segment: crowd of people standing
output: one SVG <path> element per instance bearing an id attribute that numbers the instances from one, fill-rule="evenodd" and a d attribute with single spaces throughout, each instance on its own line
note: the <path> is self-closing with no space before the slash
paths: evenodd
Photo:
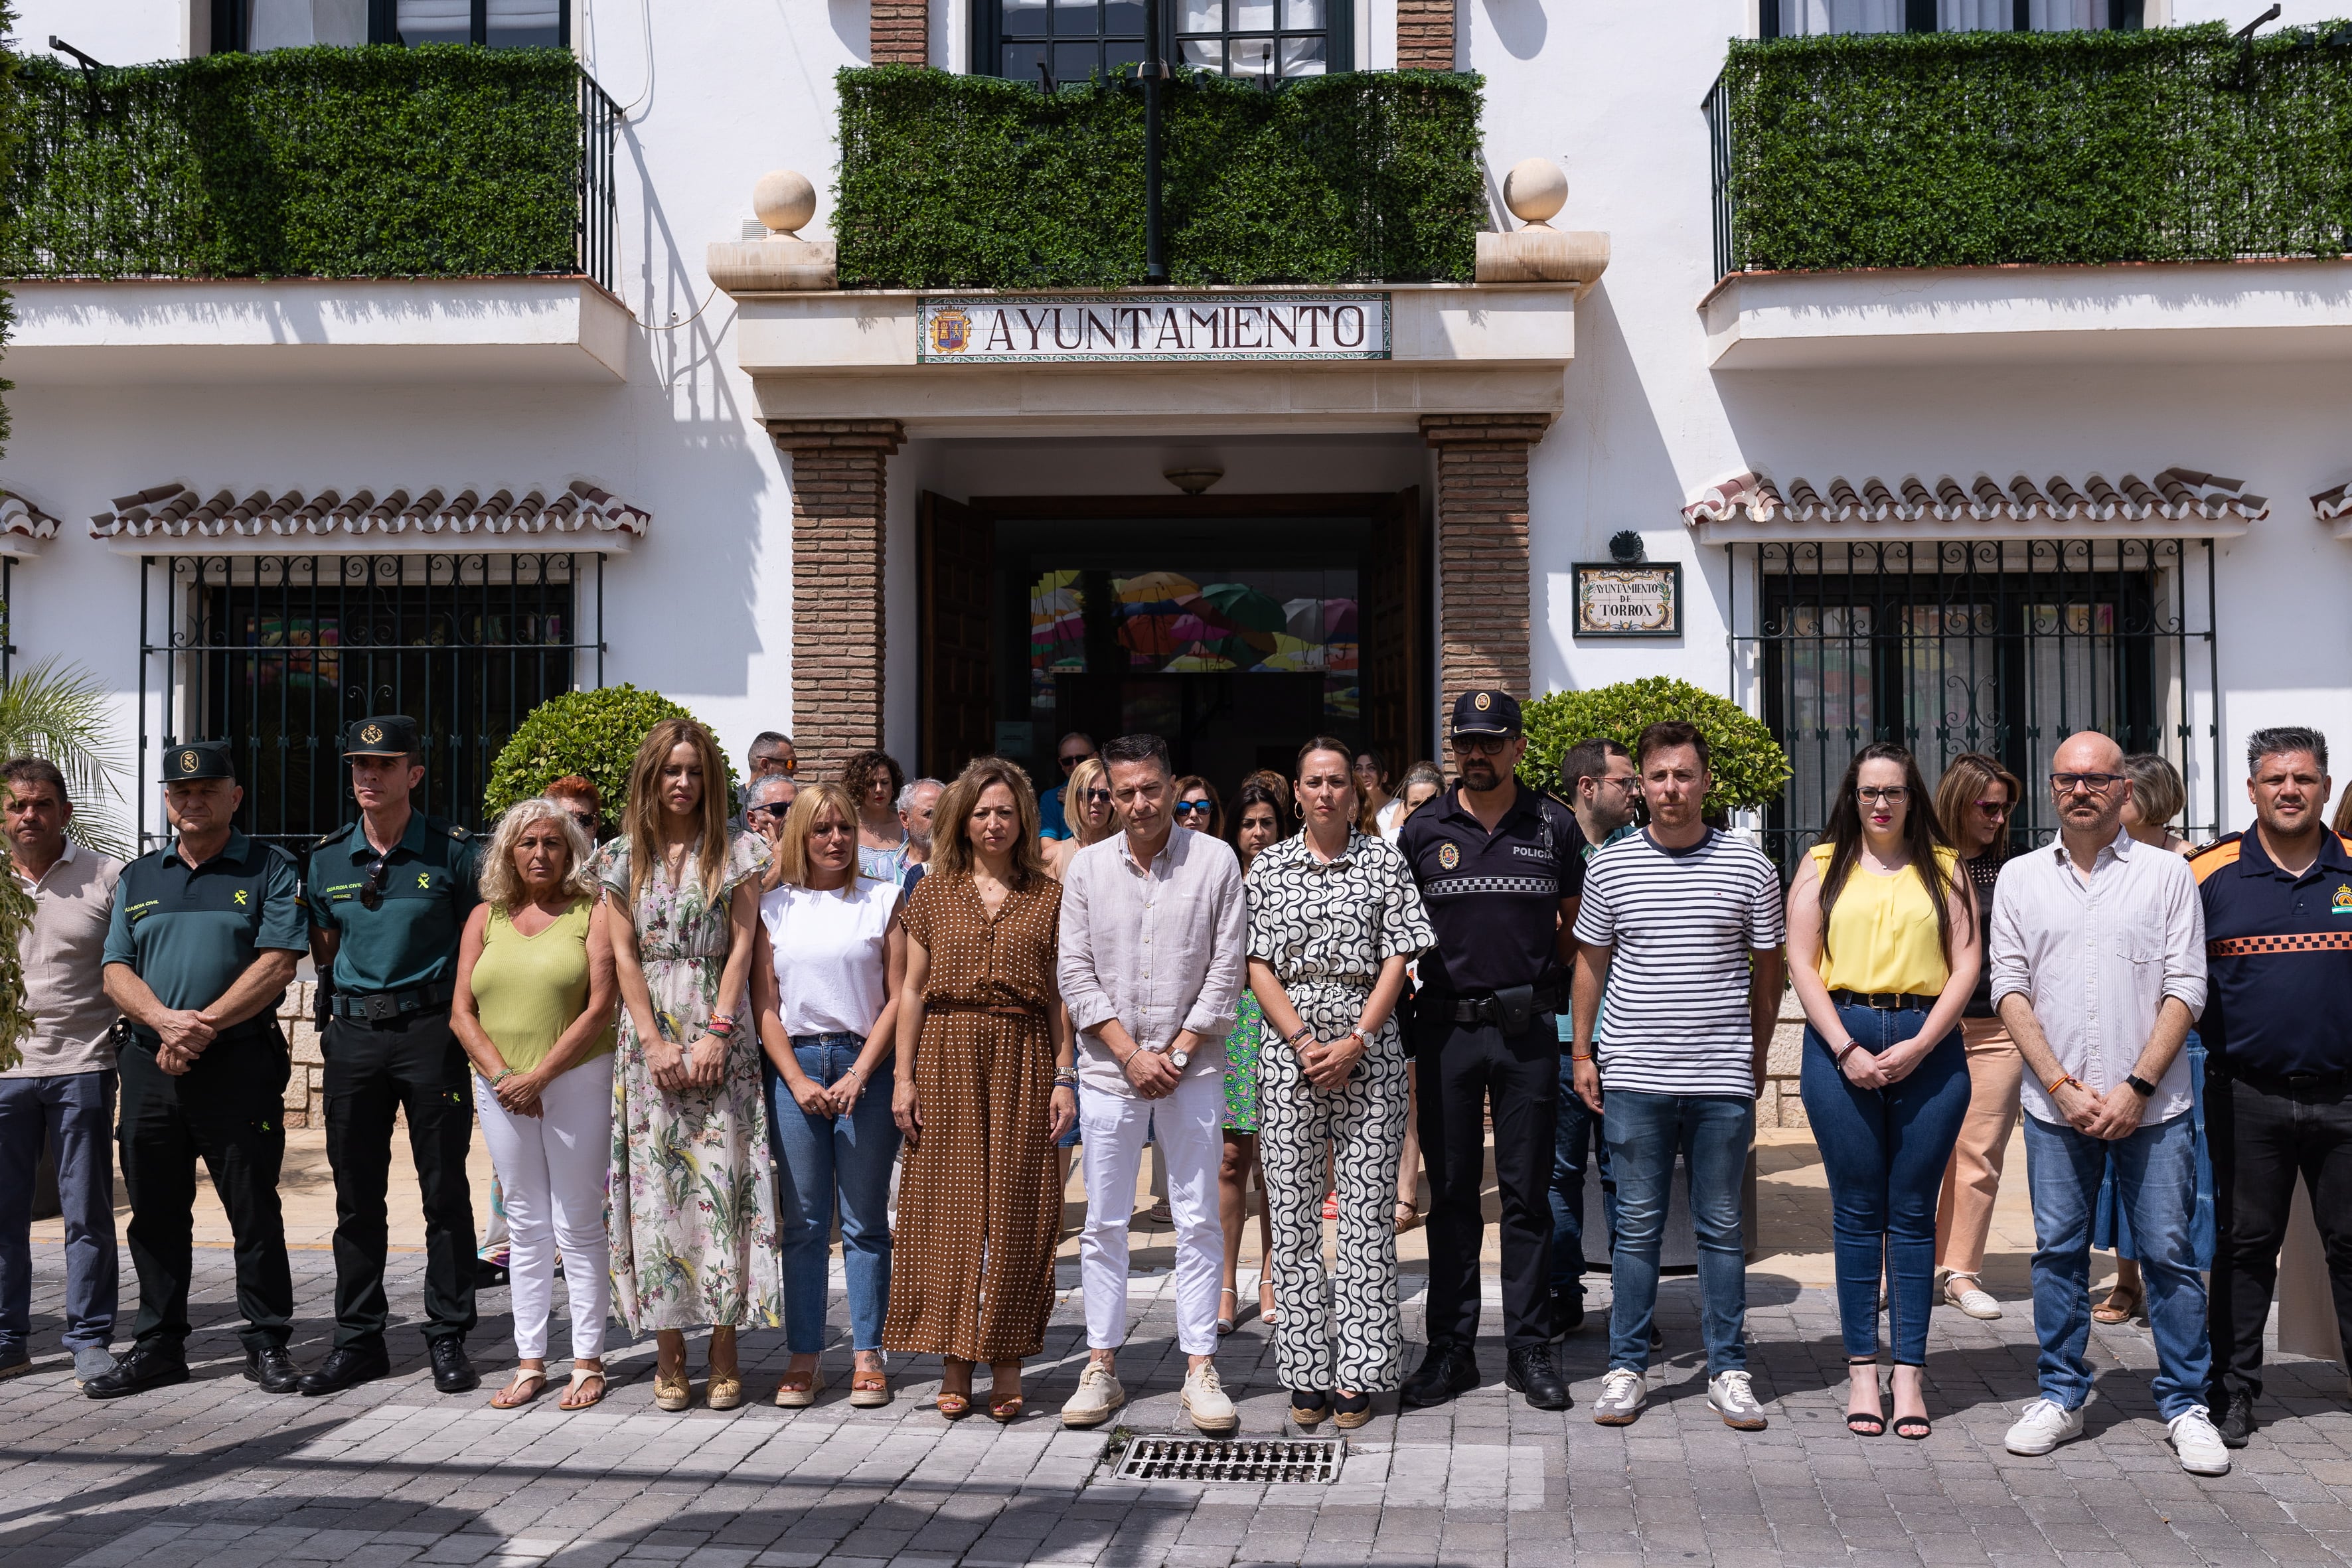
<path id="1" fill-rule="evenodd" d="M 486 840 L 414 808 L 422 747 L 404 715 L 362 719 L 343 737 L 356 819 L 295 860 L 234 826 L 243 793 L 226 742 L 189 742 L 163 759 L 170 842 L 125 866 L 72 844 L 64 779 L 35 758 L 5 764 L 12 871 L 37 910 L 22 947 L 33 1033 L 0 1096 L 0 1376 L 29 1368 L 26 1198 L 42 1139 L 55 1141 L 68 1238 L 67 1345 L 90 1397 L 115 1398 L 185 1380 L 195 1162 L 203 1158 L 232 1226 L 247 1376 L 267 1390 L 324 1395 L 389 1373 L 385 1202 L 396 1123 L 404 1120 L 426 1225 L 423 1329 L 436 1388 L 473 1389 L 474 1215 L 464 1162 L 478 1116 L 506 1226 L 518 1365 L 491 1403 L 513 1409 L 544 1394 L 559 1258 L 570 1315 L 568 1410 L 603 1399 L 607 1317 L 656 1340 L 656 1405 L 692 1403 L 688 1335 L 707 1329 L 706 1403 L 742 1404 L 741 1331 L 781 1327 L 791 1356 L 774 1402 L 805 1407 L 823 1394 L 831 1231 L 838 1216 L 854 1405 L 891 1400 L 891 1354 L 940 1357 L 940 1415 L 1017 1419 L 1051 1307 L 1069 1161 L 1084 1170 L 1079 1258 L 1088 1356 L 1060 1419 L 1097 1426 L 1123 1406 L 1130 1228 L 1147 1143 L 1164 1180 L 1185 1416 L 1212 1435 L 1239 1427 L 1215 1355 L 1240 1319 L 1239 1258 L 1254 1219 L 1262 1263 L 1257 1297 L 1294 1424 L 1360 1426 L 1381 1394 L 1431 1406 L 1475 1386 L 1487 1162 L 1497 1191 L 1505 1384 L 1544 1410 L 1570 1402 L 1550 1346 L 1583 1326 L 1584 1179 L 1598 1174 L 1613 1288 L 1597 1422 L 1631 1425 L 1649 1402 L 1660 1254 L 1675 1168 L 1687 1171 L 1710 1406 L 1741 1431 L 1769 1419 L 1748 1367 L 1743 1177 L 1784 990 L 1804 1014 L 1800 1090 L 1828 1176 L 1852 1432 L 1926 1438 L 1930 1309 L 1999 1317 L 1981 1271 L 2004 1150 L 2023 1112 L 2040 1386 L 2007 1437 L 2012 1451 L 2042 1454 L 2084 1431 L 2089 1323 L 2145 1309 L 2158 1352 L 2153 1392 L 2183 1468 L 2218 1475 L 2257 1426 L 2263 1331 L 2294 1182 L 2309 1184 L 2352 1338 L 2352 1221 L 2336 1197 L 2352 1127 L 2352 853 L 2321 818 L 2333 787 L 2315 731 L 2260 731 L 2247 748 L 2254 829 L 2193 852 L 2169 831 L 2184 793 L 2170 765 L 2086 731 L 2057 746 L 2048 784 L 2057 836 L 2031 847 L 2012 827 L 2026 785 L 1992 755 L 1954 757 L 1933 789 L 1900 745 L 1859 750 L 1789 885 L 1754 840 L 1711 821 L 1706 736 L 1675 721 L 1566 749 L 1555 794 L 1519 782 L 1528 740 L 1511 694 L 1482 689 L 1452 705 L 1452 779 L 1318 736 L 1223 796 L 1150 735 L 1063 738 L 1055 789 L 990 756 L 949 781 L 914 779 L 878 750 L 849 757 L 839 782 L 803 781 L 786 736 L 759 736 L 739 799 L 710 732 L 684 718 L 653 727 L 608 817 L 593 783 L 570 777 L 503 813 Z M 307 1373 L 289 1352 L 296 1310 L 277 1195 L 289 1058 L 277 1012 L 302 954 L 315 962 L 337 1212 L 333 1347 Z M 1396 1238 L 1419 1222 L 1422 1168 L 1429 1187 L 1426 1350 L 1407 1374 Z M 110 1139 L 119 1142 L 141 1310 L 118 1358 Z M 2087 1275 L 2095 1245 L 2134 1265 L 2096 1308 Z"/>

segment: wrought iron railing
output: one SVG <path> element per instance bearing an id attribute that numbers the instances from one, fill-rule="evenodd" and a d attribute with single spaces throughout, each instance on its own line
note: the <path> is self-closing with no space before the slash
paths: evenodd
<path id="1" fill-rule="evenodd" d="M 2221 759 L 2210 540 L 2036 540 L 1804 542 L 1734 546 L 1730 583 L 1734 689 L 1748 692 L 1790 757 L 1795 775 L 1764 823 L 1768 850 L 1788 870 L 1825 826 L 1831 799 L 1854 751 L 1871 741 L 1894 741 L 1914 751 L 1931 786 L 1951 756 L 1970 751 L 1995 754 L 2027 784 L 2012 826 L 2014 848 L 2044 839 L 2057 828 L 2046 783 L 2052 753 L 2067 735 L 2086 729 L 2108 733 L 2128 752 L 2158 752 L 2179 768 L 2189 786 L 2185 832 L 2198 839 L 2218 832 Z"/>
<path id="2" fill-rule="evenodd" d="M 548 697 L 603 682 L 603 556 L 560 552 L 502 553 L 153 555 L 143 557 L 141 596 L 139 777 L 153 777 L 150 758 L 189 738 L 229 740 L 245 795 L 239 826 L 298 853 L 350 816 L 339 742 L 345 724 L 372 713 L 403 712 L 417 721 L 426 751 L 421 809 L 478 828 L 490 765 L 522 718 Z M 165 831 L 142 787 L 137 824 L 142 846 L 153 847 Z"/>

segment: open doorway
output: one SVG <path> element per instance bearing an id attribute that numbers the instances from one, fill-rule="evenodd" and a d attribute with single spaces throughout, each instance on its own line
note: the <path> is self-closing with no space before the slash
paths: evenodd
<path id="1" fill-rule="evenodd" d="M 1416 490 L 1360 494 L 1206 497 L 976 498 L 965 503 L 927 492 L 920 504 L 921 767 L 945 778 L 974 756 L 992 752 L 1024 764 L 1043 788 L 1060 781 L 1054 759 L 1059 736 L 1076 729 L 1097 739 L 1145 730 L 1166 738 L 1179 771 L 1202 773 L 1225 794 L 1252 768 L 1290 769 L 1297 744 L 1319 731 L 1380 748 L 1396 771 L 1426 748 L 1430 723 L 1426 531 Z"/>

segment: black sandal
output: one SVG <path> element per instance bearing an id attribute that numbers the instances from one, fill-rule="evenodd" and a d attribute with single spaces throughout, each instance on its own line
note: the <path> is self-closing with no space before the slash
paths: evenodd
<path id="1" fill-rule="evenodd" d="M 1932 1433 L 1932 1424 L 1925 1415 L 1900 1416 L 1894 1421 L 1893 1429 L 1897 1436 L 1907 1440 L 1919 1441 L 1928 1437 Z"/>
<path id="2" fill-rule="evenodd" d="M 1883 1414 L 1848 1411 L 1844 1421 L 1850 1432 L 1858 1436 L 1874 1437 L 1885 1435 L 1886 1425 Z M 1874 1355 L 1869 1358 L 1850 1359 L 1848 1363 L 1850 1369 L 1868 1367 L 1873 1370 L 1874 1393 L 1877 1392 L 1875 1369 L 1877 1364 Z"/>

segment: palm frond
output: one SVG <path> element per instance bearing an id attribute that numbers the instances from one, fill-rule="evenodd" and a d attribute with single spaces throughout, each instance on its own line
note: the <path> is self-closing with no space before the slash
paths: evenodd
<path id="1" fill-rule="evenodd" d="M 55 764 L 64 776 L 75 811 L 68 829 L 74 840 L 94 849 L 127 857 L 131 851 L 129 828 L 122 816 L 123 795 L 118 782 L 126 767 L 114 747 L 109 716 L 111 694 L 84 668 L 50 657 L 15 675 L 0 690 L 0 760 L 26 755 L 40 757 Z"/>

